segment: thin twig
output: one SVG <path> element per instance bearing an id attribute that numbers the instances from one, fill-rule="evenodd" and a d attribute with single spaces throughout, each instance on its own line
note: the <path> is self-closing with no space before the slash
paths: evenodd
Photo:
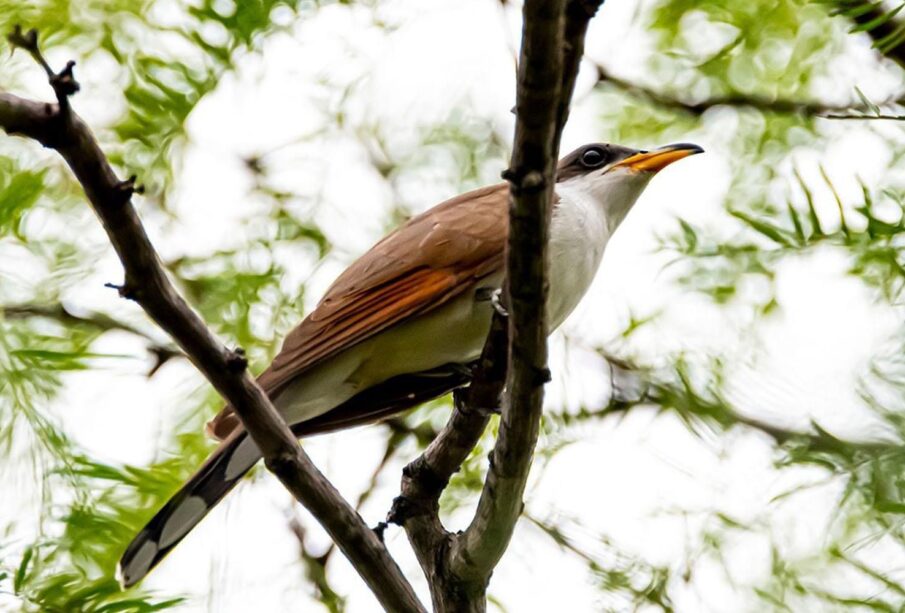
<path id="1" fill-rule="evenodd" d="M 0 317 L 11 320 L 33 318 L 44 318 L 56 321 L 65 326 L 83 326 L 95 329 L 99 332 L 120 331 L 139 337 L 147 342 L 147 351 L 154 356 L 155 360 L 154 364 L 148 373 L 149 377 L 156 373 L 163 365 L 173 358 L 186 357 L 178 348 L 169 343 L 163 343 L 156 339 L 150 334 L 134 326 L 103 313 L 89 311 L 83 314 L 79 314 L 71 310 L 61 303 L 47 305 L 29 304 L 20 304 L 0 306 Z"/>
<path id="2" fill-rule="evenodd" d="M 881 114 L 869 115 L 847 114 L 833 114 L 821 115 L 821 118 L 839 120 L 891 120 L 900 121 L 905 120 L 905 115 Z"/>
<path id="3" fill-rule="evenodd" d="M 458 470 L 479 441 L 490 419 L 490 415 L 498 410 L 500 397 L 505 382 L 507 335 L 508 324 L 505 318 L 498 314 L 493 318 L 489 335 L 480 359 L 474 368 L 474 379 L 469 387 L 454 393 L 454 408 L 449 420 L 421 455 L 404 468 L 400 495 L 395 501 L 386 521 L 404 526 L 410 541 L 424 568 L 428 569 L 434 564 L 433 555 L 442 540 L 451 536 L 441 525 L 439 519 L 439 498 L 454 473 Z"/>
<path id="4" fill-rule="evenodd" d="M 735 94 L 723 96 L 715 96 L 695 101 L 688 100 L 615 76 L 600 63 L 596 63 L 598 86 L 611 86 L 631 96 L 660 107 L 687 114 L 699 116 L 716 107 L 728 107 L 740 109 L 750 109 L 762 112 L 825 118 L 869 118 L 851 113 L 870 110 L 862 106 L 828 104 L 816 101 L 803 101 L 771 98 L 754 94 Z M 880 106 L 903 103 L 903 97 L 899 95 L 882 102 Z"/>

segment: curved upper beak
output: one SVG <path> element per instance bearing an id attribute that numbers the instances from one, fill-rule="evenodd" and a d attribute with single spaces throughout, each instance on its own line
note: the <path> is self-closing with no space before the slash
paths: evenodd
<path id="1" fill-rule="evenodd" d="M 637 153 L 615 164 L 611 168 L 626 167 L 637 172 L 643 171 L 652 172 L 657 172 L 674 162 L 689 156 L 704 152 L 703 148 L 697 145 L 689 143 L 678 143 L 665 146 L 653 151 L 646 151 Z"/>

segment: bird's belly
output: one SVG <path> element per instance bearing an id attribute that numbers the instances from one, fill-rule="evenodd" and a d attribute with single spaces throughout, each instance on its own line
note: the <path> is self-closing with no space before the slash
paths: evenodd
<path id="1" fill-rule="evenodd" d="M 293 381 L 276 400 L 277 408 L 291 424 L 321 415 L 370 387 L 398 375 L 428 370 L 450 363 L 467 363 L 479 357 L 489 330 L 493 308 L 490 300 L 476 300 L 474 291 L 470 291 L 429 313 L 394 326 L 320 364 Z M 479 287 L 499 288 L 500 279 L 489 279 Z"/>
<path id="2" fill-rule="evenodd" d="M 580 302 L 594 278 L 599 264 L 600 258 L 593 252 L 569 250 L 569 252 L 560 254 L 556 257 L 551 258 L 551 265 L 549 273 L 550 288 L 547 307 L 548 327 L 551 332 L 560 326 Z"/>
<path id="3" fill-rule="evenodd" d="M 547 307 L 548 325 L 550 332 L 559 327 L 577 306 L 589 288 L 597 273 L 607 241 L 607 235 L 604 222 L 590 205 L 583 207 L 574 206 L 567 208 L 561 205 L 561 209 L 554 215 L 551 225 L 549 248 L 550 260 L 549 278 L 550 288 Z"/>
<path id="4" fill-rule="evenodd" d="M 355 376 L 366 386 L 381 382 L 396 375 L 432 369 L 450 363 L 467 363 L 479 357 L 489 331 L 493 308 L 489 299 L 477 299 L 473 289 L 430 313 L 393 327 L 364 343 L 368 356 Z M 497 289 L 500 283 L 499 279 L 490 279 L 479 286 Z"/>

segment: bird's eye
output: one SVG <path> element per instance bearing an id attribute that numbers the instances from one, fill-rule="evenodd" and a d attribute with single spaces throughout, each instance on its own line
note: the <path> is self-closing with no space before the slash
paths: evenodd
<path id="1" fill-rule="evenodd" d="M 603 165 L 606 160 L 604 153 L 600 148 L 596 147 L 589 149 L 582 154 L 581 159 L 581 164 L 588 168 L 595 168 Z"/>

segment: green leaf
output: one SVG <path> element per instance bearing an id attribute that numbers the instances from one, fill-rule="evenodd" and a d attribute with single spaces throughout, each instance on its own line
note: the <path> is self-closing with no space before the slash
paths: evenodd
<path id="1" fill-rule="evenodd" d="M 734 210 L 728 212 L 733 216 L 742 221 L 758 233 L 783 246 L 791 247 L 793 243 L 786 231 L 781 228 L 766 221 L 757 219 L 741 211 Z"/>
<path id="2" fill-rule="evenodd" d="M 836 203 L 840 222 L 840 227 L 843 233 L 847 238 L 850 237 L 850 233 L 845 216 L 843 204 L 840 196 L 822 164 L 818 166 L 822 177 L 827 185 L 830 189 Z"/>
<path id="3" fill-rule="evenodd" d="M 30 209 L 37 201 L 41 195 L 45 187 L 44 183 L 45 171 L 13 171 L 5 183 L 0 176 L 0 233 L 13 233 L 18 234 L 20 220 L 26 211 Z"/>
<path id="4" fill-rule="evenodd" d="M 787 203 L 787 209 L 795 231 L 795 235 L 798 240 L 799 244 L 803 244 L 806 242 L 806 238 L 801 220 L 797 210 L 793 205 L 790 199 Z"/>
<path id="5" fill-rule="evenodd" d="M 693 252 L 698 244 L 697 236 L 693 227 L 683 219 L 679 219 L 685 241 L 685 244 L 687 252 Z"/>
<path id="6" fill-rule="evenodd" d="M 812 230 L 814 235 L 820 237 L 825 236 L 825 232 L 823 231 L 820 220 L 817 214 L 812 193 L 797 168 L 794 169 L 794 174 L 805 196 L 807 202 Z"/>
<path id="7" fill-rule="evenodd" d="M 905 39 L 905 22 L 892 32 L 886 36 L 875 41 L 874 46 L 880 50 L 884 54 L 888 53 L 902 44 Z"/>
<path id="8" fill-rule="evenodd" d="M 875 104 L 863 93 L 861 89 L 856 86 L 855 89 L 857 95 L 861 101 L 864 106 L 872 113 L 876 116 L 879 116 L 881 113 L 881 109 Z"/>
<path id="9" fill-rule="evenodd" d="M 883 25 L 888 22 L 905 7 L 905 4 L 901 4 L 893 10 L 883 12 L 873 19 L 864 23 L 855 25 L 849 32 L 869 32 Z M 878 6 L 871 3 L 867 3 L 865 9 L 861 14 L 866 14 Z"/>
<path id="10" fill-rule="evenodd" d="M 28 546 L 25 551 L 22 559 L 17 569 L 13 585 L 14 593 L 20 593 L 24 584 L 28 569 L 34 555 L 35 550 L 32 546 Z"/>

